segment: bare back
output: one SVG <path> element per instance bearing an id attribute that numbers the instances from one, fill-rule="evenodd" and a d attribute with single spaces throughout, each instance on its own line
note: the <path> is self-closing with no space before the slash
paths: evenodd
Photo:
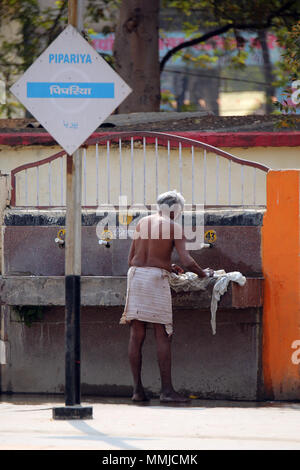
<path id="1" fill-rule="evenodd" d="M 170 219 L 157 214 L 156 214 L 142 218 L 136 228 L 135 240 L 133 240 L 129 256 L 129 266 L 148 267 L 159 267 L 171 271 L 171 257 L 174 246 L 174 231 L 175 223 Z"/>

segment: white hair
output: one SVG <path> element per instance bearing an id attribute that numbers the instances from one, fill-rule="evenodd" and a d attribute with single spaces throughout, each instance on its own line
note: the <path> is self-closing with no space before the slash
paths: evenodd
<path id="1" fill-rule="evenodd" d="M 159 210 L 163 210 L 167 208 L 166 205 L 170 209 L 175 206 L 175 209 L 179 204 L 181 208 L 181 210 L 183 210 L 185 202 L 185 198 L 184 200 L 183 195 L 175 190 L 172 191 L 168 191 L 159 195 L 157 199 L 157 203 L 158 207 Z"/>

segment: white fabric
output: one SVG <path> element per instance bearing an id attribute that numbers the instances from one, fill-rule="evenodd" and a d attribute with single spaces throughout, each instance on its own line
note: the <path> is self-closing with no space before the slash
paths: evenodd
<path id="1" fill-rule="evenodd" d="M 221 296 L 226 292 L 230 281 L 236 282 L 240 285 L 244 285 L 246 282 L 246 278 L 238 271 L 227 273 L 223 270 L 214 271 L 213 277 L 199 278 L 195 273 L 189 272 L 182 274 L 169 273 L 169 282 L 172 289 L 177 292 L 182 291 L 192 291 L 205 290 L 211 282 L 211 280 L 217 278 L 213 288 L 211 303 L 211 321 L 212 333 L 216 335 L 216 316 L 217 306 Z"/>
<path id="2" fill-rule="evenodd" d="M 185 272 L 187 273 L 177 275 L 177 274 L 172 272 L 169 276 L 169 282 L 172 289 L 177 292 L 182 291 L 194 291 L 203 290 L 207 287 L 211 280 L 211 278 L 207 277 L 203 278 L 199 278 L 197 274 L 190 272 Z"/>
<path id="3" fill-rule="evenodd" d="M 220 298 L 227 290 L 229 282 L 232 281 L 236 282 L 241 286 L 246 283 L 246 278 L 239 272 L 235 272 L 225 273 L 225 270 L 224 273 L 214 277 L 219 277 L 214 286 L 212 295 L 211 304 L 211 324 L 213 335 L 217 334 L 216 333 L 216 313 L 218 302 Z"/>
<path id="4" fill-rule="evenodd" d="M 169 282 L 169 272 L 163 269 L 154 267 L 132 267 L 128 269 L 127 282 L 127 291 L 125 308 L 120 320 L 120 324 L 126 324 L 133 320 L 137 320 L 145 322 L 164 324 L 167 334 L 170 335 L 173 333 L 172 300 Z"/>

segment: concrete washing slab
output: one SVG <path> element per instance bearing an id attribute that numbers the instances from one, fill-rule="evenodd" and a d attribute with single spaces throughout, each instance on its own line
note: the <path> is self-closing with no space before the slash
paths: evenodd
<path id="1" fill-rule="evenodd" d="M 0 276 L 0 303 L 4 305 L 12 305 L 65 306 L 65 276 Z M 81 276 L 81 304 L 84 306 L 125 306 L 127 280 L 126 276 Z M 242 308 L 261 307 L 263 299 L 263 277 L 256 277 L 254 278 L 247 278 L 246 284 L 242 287 L 235 283 L 230 283 L 227 291 L 222 297 L 219 304 L 221 308 Z M 173 306 L 176 307 L 209 309 L 214 281 L 205 291 L 183 292 L 172 292 L 173 300 Z"/>

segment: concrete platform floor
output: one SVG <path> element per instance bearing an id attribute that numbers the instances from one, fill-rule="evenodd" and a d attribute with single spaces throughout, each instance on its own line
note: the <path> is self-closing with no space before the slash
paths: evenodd
<path id="1" fill-rule="evenodd" d="M 6 395 L 0 393 L 0 450 L 124 450 L 128 451 L 145 450 L 273 450 L 300 450 L 300 403 L 280 402 L 231 402 L 193 399 L 188 405 L 161 404 L 156 398 L 145 404 L 133 404 L 129 398 L 114 398 L 84 397 L 81 402 L 82 406 L 93 406 L 93 419 L 60 421 L 51 419 L 53 407 L 64 406 L 64 397 L 50 396 Z"/>

